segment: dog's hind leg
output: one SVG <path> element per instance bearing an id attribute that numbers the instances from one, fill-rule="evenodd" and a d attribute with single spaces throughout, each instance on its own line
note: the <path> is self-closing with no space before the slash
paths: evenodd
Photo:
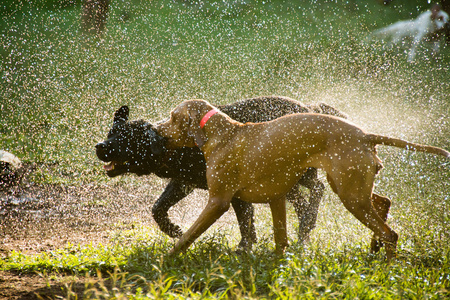
<path id="1" fill-rule="evenodd" d="M 390 228 L 381 218 L 373 206 L 369 195 L 365 194 L 353 194 L 342 195 L 341 193 L 340 198 L 344 205 L 357 219 L 374 232 L 374 238 L 385 244 L 387 259 L 388 262 L 395 257 L 396 248 L 398 237 L 397 233 Z"/>
<path id="2" fill-rule="evenodd" d="M 194 190 L 194 186 L 184 184 L 178 181 L 172 179 L 166 187 L 164 191 L 155 203 L 152 208 L 152 214 L 154 219 L 162 231 L 168 235 L 173 238 L 177 238 L 182 236 L 182 232 L 181 228 L 177 225 L 173 224 L 170 220 L 168 216 L 168 210 L 189 194 Z"/>
<path id="3" fill-rule="evenodd" d="M 241 200 L 234 197 L 231 202 L 237 218 L 241 235 L 241 240 L 238 246 L 238 250 L 239 249 L 247 250 L 245 249 L 251 249 L 253 244 L 257 241 L 256 232 L 254 224 L 254 208 L 252 204 Z"/>
<path id="4" fill-rule="evenodd" d="M 313 168 L 309 168 L 302 176 L 299 181 L 287 195 L 286 197 L 293 205 L 299 220 L 298 241 L 302 242 L 308 239 L 310 231 L 315 228 L 319 206 L 324 190 L 324 185 L 317 177 L 317 169 Z M 298 184 L 303 185 L 310 190 L 309 202 L 303 197 L 298 189 Z"/>
<path id="5" fill-rule="evenodd" d="M 378 214 L 382 219 L 386 223 L 391 204 L 391 200 L 389 198 L 378 195 L 379 194 L 372 193 L 372 203 Z M 371 252 L 373 253 L 377 253 L 383 245 L 383 244 L 375 235 L 372 237 L 371 244 Z"/>
<path id="6" fill-rule="evenodd" d="M 287 235 L 286 222 L 286 200 L 284 196 L 282 198 L 275 200 L 270 201 L 270 205 L 273 221 L 274 230 L 274 234 L 276 246 L 276 254 L 283 254 L 285 249 L 288 245 Z"/>
<path id="7" fill-rule="evenodd" d="M 355 217 L 367 227 L 374 232 L 374 236 L 375 240 L 379 240 L 385 245 L 387 258 L 388 262 L 395 257 L 396 247 L 398 238 L 398 234 L 389 227 L 383 219 L 386 216 L 380 216 L 379 213 L 372 203 L 372 192 L 373 184 L 377 170 L 372 158 L 352 156 L 358 164 L 358 169 L 349 169 L 344 162 L 341 166 L 335 165 L 333 169 L 327 170 L 329 183 L 335 193 L 336 192 L 347 210 L 351 212 Z M 375 201 L 380 208 L 382 203 L 387 203 L 381 198 L 374 197 Z"/>

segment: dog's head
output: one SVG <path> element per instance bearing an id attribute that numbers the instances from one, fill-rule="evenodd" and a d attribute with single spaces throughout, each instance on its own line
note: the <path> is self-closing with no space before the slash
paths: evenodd
<path id="1" fill-rule="evenodd" d="M 204 100 L 188 100 L 183 102 L 170 112 L 170 119 L 165 122 L 158 124 L 156 130 L 162 136 L 168 138 L 167 146 L 171 148 L 202 146 L 206 141 L 206 137 L 200 126 L 200 121 L 206 113 L 215 108 Z"/>
<path id="2" fill-rule="evenodd" d="M 104 167 L 108 176 L 113 177 L 129 172 L 139 175 L 149 174 L 155 171 L 161 158 L 161 156 L 165 150 L 165 144 L 166 140 L 157 133 L 152 125 L 142 120 L 134 121 L 128 121 L 129 109 L 127 106 L 123 106 L 115 112 L 113 125 L 109 132 L 106 140 L 95 145 L 97 157 L 101 160 L 108 163 Z"/>
<path id="3" fill-rule="evenodd" d="M 449 24 L 449 16 L 446 12 L 441 9 L 440 5 L 437 4 L 432 7 L 431 12 L 431 19 L 436 29 L 437 30 L 441 30 L 448 26 Z"/>

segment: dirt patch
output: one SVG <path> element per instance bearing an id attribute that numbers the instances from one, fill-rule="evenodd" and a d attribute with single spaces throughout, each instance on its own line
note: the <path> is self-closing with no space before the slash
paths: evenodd
<path id="1" fill-rule="evenodd" d="M 68 295 L 64 290 L 64 283 L 57 283 L 53 284 L 40 276 L 31 274 L 21 275 L 17 273 L 9 272 L 0 272 L 0 299 L 54 299 L 60 296 L 64 297 Z"/>
<path id="2" fill-rule="evenodd" d="M 103 287 L 109 290 L 113 287 L 112 281 L 108 280 L 81 277 L 58 275 L 53 275 L 46 278 L 40 274 L 21 274 L 17 272 L 4 272 L 0 271 L 0 299 L 9 299 L 13 300 L 18 299 L 28 300 L 55 299 L 85 299 L 86 296 L 94 294 L 94 290 L 100 291 Z"/>
<path id="3" fill-rule="evenodd" d="M 79 244 L 95 241 L 101 241 L 108 236 L 106 231 L 113 225 L 121 224 L 125 226 L 134 222 L 146 223 L 153 222 L 151 214 L 151 207 L 156 197 L 150 194 L 148 190 L 133 189 L 122 186 L 118 187 L 104 186 L 65 187 L 57 186 L 32 186 L 21 190 L 20 193 L 0 195 L 0 251 L 18 250 L 28 252 L 39 252 L 56 248 L 68 243 Z M 148 189 L 152 189 L 150 185 Z"/>
<path id="4" fill-rule="evenodd" d="M 108 243 L 111 229 L 130 228 L 136 223 L 156 226 L 151 215 L 151 207 L 165 185 L 163 181 L 146 183 L 144 179 L 142 184 L 138 186 L 112 183 L 104 186 L 92 185 L 87 185 L 80 187 L 68 187 L 53 185 L 40 186 L 30 185 L 25 185 L 13 190 L 0 192 L 0 257 L 6 257 L 13 250 L 31 254 L 52 250 L 63 247 L 69 243 L 77 245 Z M 81 300 L 84 288 L 84 278 L 74 278 L 70 276 L 54 276 L 48 277 L 37 274 L 23 274 L 16 272 L 0 272 L 0 299 L 54 299 L 61 296 L 67 297 L 67 287 L 78 294 Z"/>

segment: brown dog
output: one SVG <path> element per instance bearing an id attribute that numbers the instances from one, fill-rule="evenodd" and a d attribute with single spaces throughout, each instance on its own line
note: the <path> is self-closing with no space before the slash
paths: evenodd
<path id="1" fill-rule="evenodd" d="M 449 158 L 450 153 L 440 148 L 411 143 L 398 139 L 366 133 L 348 121 L 337 117 L 315 114 L 293 114 L 268 122 L 243 124 L 233 120 L 205 101 L 201 100 L 190 100 L 182 103 L 173 110 L 169 120 L 157 126 L 157 131 L 163 136 L 169 138 L 168 145 L 174 147 L 198 145 L 204 153 L 207 164 L 207 179 L 209 190 L 209 202 L 197 220 L 179 240 L 170 253 L 175 253 L 185 250 L 225 212 L 229 209 L 231 200 L 233 196 L 252 203 L 269 203 L 273 217 L 274 231 L 277 252 L 282 253 L 287 245 L 285 195 L 308 167 L 321 168 L 327 173 L 327 178 L 334 192 L 337 193 L 345 207 L 359 220 L 375 233 L 371 251 L 378 251 L 382 244 L 386 245 L 387 260 L 394 258 L 398 235 L 385 223 L 390 206 L 390 199 L 372 193 L 375 176 L 383 166 L 376 153 L 376 145 L 380 144 L 442 155 Z"/>

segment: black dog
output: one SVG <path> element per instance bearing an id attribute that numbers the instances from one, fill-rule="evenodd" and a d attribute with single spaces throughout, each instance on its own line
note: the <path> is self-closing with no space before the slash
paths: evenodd
<path id="1" fill-rule="evenodd" d="M 205 160 L 199 148 L 184 148 L 173 150 L 165 149 L 165 139 L 158 135 L 151 124 L 141 120 L 128 122 L 129 108 L 125 105 L 115 112 L 113 125 L 108 134 L 107 140 L 96 145 L 96 154 L 99 159 L 110 163 L 104 166 L 108 176 L 113 177 L 126 173 L 134 173 L 138 175 L 145 175 L 153 173 L 160 177 L 171 179 L 164 191 L 154 205 L 152 211 L 153 216 L 162 231 L 174 238 L 183 235 L 180 227 L 172 223 L 168 217 L 168 210 L 196 188 L 207 189 Z M 219 107 L 221 111 L 227 114 L 233 119 L 242 122 L 265 122 L 292 113 L 307 113 L 311 112 L 328 114 L 345 117 L 342 113 L 331 107 L 322 103 L 316 106 L 308 106 L 294 100 L 284 97 L 272 96 L 250 99 Z M 324 185 L 317 179 L 317 169 L 310 168 L 301 178 L 297 184 L 287 195 L 288 201 L 292 203 L 299 218 L 299 241 L 304 240 L 315 225 L 319 204 L 323 193 Z M 254 212 L 253 206 L 249 203 L 233 198 L 232 205 L 237 217 L 241 234 L 240 248 L 249 248 L 256 239 L 253 216 Z M 310 191 L 309 202 L 299 193 L 298 185 L 306 186 Z"/>

